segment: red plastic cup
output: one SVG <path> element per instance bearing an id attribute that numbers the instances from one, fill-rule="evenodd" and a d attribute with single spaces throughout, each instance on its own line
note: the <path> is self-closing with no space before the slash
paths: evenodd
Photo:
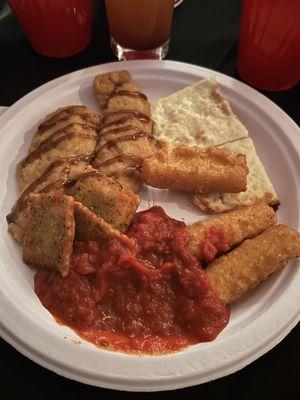
<path id="1" fill-rule="evenodd" d="M 297 84 L 300 79 L 300 0 L 244 0 L 241 23 L 240 32 L 237 67 L 239 73 L 244 80 L 251 85 L 258 88 L 271 91 L 287 90 Z"/>
<path id="2" fill-rule="evenodd" d="M 53 57 L 64 57 L 76 54 L 83 50 L 90 43 L 91 30 L 92 0 L 8 0 L 8 2 L 23 28 L 33 48 L 42 55 Z"/>

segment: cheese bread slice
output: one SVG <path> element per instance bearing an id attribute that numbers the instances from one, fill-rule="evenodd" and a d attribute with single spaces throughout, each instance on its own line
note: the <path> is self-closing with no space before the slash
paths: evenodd
<path id="1" fill-rule="evenodd" d="M 188 146 L 200 146 L 205 147 L 221 145 L 227 142 L 249 136 L 246 128 L 233 113 L 229 104 L 222 94 L 217 82 L 213 78 L 205 79 L 174 93 L 167 97 L 159 99 L 151 105 L 152 118 L 154 122 L 153 134 L 158 139 L 166 141 L 176 145 L 182 144 Z"/>
<path id="2" fill-rule="evenodd" d="M 233 153 L 238 154 L 242 153 L 246 155 L 249 172 L 247 179 L 247 191 L 235 194 L 231 193 L 194 194 L 192 197 L 194 203 L 205 212 L 221 212 L 228 211 L 240 208 L 243 206 L 250 206 L 260 201 L 264 201 L 273 207 L 277 207 L 279 203 L 278 197 L 273 186 L 268 177 L 263 165 L 256 152 L 253 142 L 251 138 L 246 138 L 219 146 L 228 149 Z"/>

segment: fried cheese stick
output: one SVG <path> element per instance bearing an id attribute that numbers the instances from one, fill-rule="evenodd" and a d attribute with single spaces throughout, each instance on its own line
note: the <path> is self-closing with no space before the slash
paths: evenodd
<path id="1" fill-rule="evenodd" d="M 227 149 L 212 147 L 207 148 L 179 146 L 173 149 L 169 148 L 168 145 L 162 142 L 162 148 L 152 156 L 144 160 L 141 166 L 141 175 L 144 182 L 151 186 L 164 189 L 173 189 L 190 192 L 203 193 L 223 192 L 238 193 L 247 189 L 247 183 L 246 178 L 248 173 L 248 169 L 245 155 L 240 154 L 235 155 Z"/>
<path id="2" fill-rule="evenodd" d="M 206 270 L 207 275 L 212 285 L 222 301 L 226 304 L 232 303 L 245 293 L 249 289 L 257 285 L 273 273 L 282 269 L 289 260 L 300 256 L 300 233 L 293 229 L 285 225 L 276 225 L 255 238 L 247 240 L 234 250 L 220 257 L 210 264 Z"/>
<path id="3" fill-rule="evenodd" d="M 190 234 L 190 240 L 188 244 L 188 250 L 201 261 L 209 262 L 219 254 L 242 242 L 246 239 L 253 238 L 276 223 L 276 216 L 275 211 L 271 207 L 264 203 L 259 203 L 256 205 L 247 207 L 207 219 L 207 220 L 198 222 L 191 225 L 187 228 Z"/>

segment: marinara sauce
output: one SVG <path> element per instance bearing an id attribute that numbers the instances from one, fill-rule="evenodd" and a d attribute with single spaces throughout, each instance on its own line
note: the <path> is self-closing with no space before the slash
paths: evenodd
<path id="1" fill-rule="evenodd" d="M 229 319 L 229 311 L 218 298 L 196 259 L 185 250 L 189 237 L 184 223 L 168 217 L 160 207 L 154 207 L 136 215 L 127 232 L 118 239 L 112 239 L 105 244 L 100 245 L 94 242 L 75 242 L 71 270 L 68 276 L 63 278 L 54 271 L 40 270 L 35 274 L 35 290 L 43 305 L 62 323 L 72 328 L 82 337 L 100 346 L 114 350 L 152 354 L 160 354 L 178 350 L 188 345 L 213 340 L 227 324 Z"/>

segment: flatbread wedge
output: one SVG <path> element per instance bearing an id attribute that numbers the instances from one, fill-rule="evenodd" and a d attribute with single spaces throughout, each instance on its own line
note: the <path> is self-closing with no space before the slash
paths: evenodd
<path id="1" fill-rule="evenodd" d="M 156 139 L 162 140 L 170 142 L 174 145 L 200 146 L 207 147 L 220 145 L 227 142 L 249 136 L 245 127 L 234 114 L 228 102 L 223 95 L 215 79 L 214 78 L 205 79 L 172 94 L 153 103 L 151 108 L 152 112 L 152 118 L 154 122 L 153 134 Z"/>

